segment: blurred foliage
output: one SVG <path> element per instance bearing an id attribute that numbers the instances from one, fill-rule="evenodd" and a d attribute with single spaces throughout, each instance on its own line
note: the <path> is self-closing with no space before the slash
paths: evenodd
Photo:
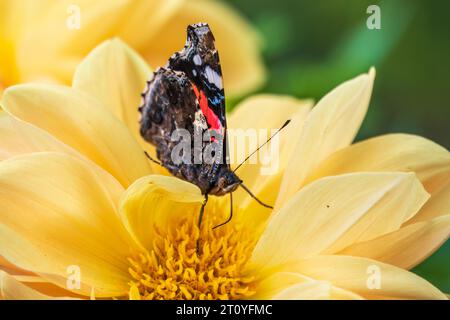
<path id="1" fill-rule="evenodd" d="M 369 111 L 357 140 L 385 133 L 403 132 L 421 135 L 433 140 L 449 149 L 450 145 L 450 22 L 448 18 L 450 13 L 450 1 L 399 0 L 393 1 L 337 0 L 226 0 L 244 14 L 258 28 L 264 43 L 264 55 L 269 71 L 267 85 L 260 91 L 295 95 L 300 98 L 311 97 L 317 100 L 338 84 L 375 66 L 377 70 L 374 92 Z M 450 292 L 450 242 L 414 270 L 446 292 Z M 366 27 L 367 7 L 373 3 L 381 7 L 381 30 L 370 30 Z"/>

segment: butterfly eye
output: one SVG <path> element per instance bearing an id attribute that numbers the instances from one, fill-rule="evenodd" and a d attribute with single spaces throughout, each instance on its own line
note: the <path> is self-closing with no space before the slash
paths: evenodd
<path id="1" fill-rule="evenodd" d="M 223 189 L 224 188 L 228 185 L 229 182 L 228 182 L 226 177 L 220 177 L 217 184 L 219 188 Z"/>

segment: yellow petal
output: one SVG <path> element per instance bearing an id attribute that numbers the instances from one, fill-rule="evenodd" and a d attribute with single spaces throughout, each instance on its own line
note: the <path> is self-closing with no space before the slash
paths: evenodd
<path id="1" fill-rule="evenodd" d="M 24 284 L 28 287 L 54 299 L 60 299 L 60 297 L 65 297 L 73 299 L 73 298 L 80 299 L 86 299 L 86 297 L 72 292 L 65 289 L 49 282 L 43 278 L 37 275 L 33 274 L 31 275 L 14 275 L 14 278 Z M 7 272 L 11 275 L 13 274 Z"/>
<path id="2" fill-rule="evenodd" d="M 308 177 L 307 182 L 313 181 L 321 177 L 361 171 L 396 171 L 415 172 L 427 191 L 431 194 L 431 197 L 417 215 L 406 223 L 409 224 L 430 219 L 450 213 L 450 153 L 444 148 L 429 140 L 418 136 L 403 134 L 390 134 L 377 137 L 360 142 L 336 152 L 326 160 Z"/>
<path id="3" fill-rule="evenodd" d="M 114 39 L 105 42 L 95 48 L 81 63 L 78 67 L 74 76 L 73 87 L 87 93 L 96 98 L 129 128 L 136 140 L 141 139 L 139 132 L 138 113 L 138 108 L 141 103 L 141 93 L 145 90 L 146 81 L 151 77 L 151 71 L 145 62 L 133 50 L 120 40 Z"/>
<path id="4" fill-rule="evenodd" d="M 324 178 L 310 184 L 297 193 L 280 211 L 275 213 L 269 221 L 266 229 L 257 243 L 250 261 L 250 266 L 254 268 L 269 268 L 286 262 L 290 260 L 300 259 L 326 252 L 335 252 L 342 249 L 351 244 L 371 239 L 381 235 L 398 229 L 404 221 L 413 216 L 426 200 L 428 196 L 414 174 L 402 173 L 357 173 Z"/>
<path id="5" fill-rule="evenodd" d="M 308 277 L 321 281 L 327 281 L 340 288 L 354 292 L 366 298 L 374 297 L 383 298 L 410 299 L 447 299 L 445 295 L 428 282 L 412 273 L 397 267 L 377 261 L 364 258 L 345 256 L 318 256 L 300 261 L 285 268 L 287 270 L 300 273 Z"/>
<path id="6" fill-rule="evenodd" d="M 55 152 L 68 154 L 78 158 L 91 168 L 99 177 L 103 182 L 103 184 L 111 186 L 108 190 L 111 192 L 111 197 L 117 205 L 123 192 L 123 188 L 119 186 L 119 182 L 110 174 L 72 148 L 61 142 L 45 131 L 28 123 L 15 118 L 2 111 L 0 114 L 0 160 L 7 159 L 19 155 L 38 152 Z"/>
<path id="7" fill-rule="evenodd" d="M 26 274 L 30 275 L 31 274 L 30 272 L 19 268 L 11 263 L 2 256 L 0 256 L 0 270 L 2 270 L 12 275 L 22 275 Z"/>
<path id="8" fill-rule="evenodd" d="M 20 40 L 20 45 L 17 49 L 23 80 L 33 80 L 44 75 L 50 75 L 65 83 L 69 84 L 76 66 L 85 55 L 99 43 L 117 33 L 119 27 L 132 9 L 132 3 L 136 2 L 130 0 L 112 1 L 103 0 L 97 1 L 79 0 L 75 3 L 70 0 L 63 0 L 59 1 L 46 1 L 41 4 L 46 12 L 36 11 L 33 16 L 35 21 Z"/>
<path id="9" fill-rule="evenodd" d="M 425 221 L 450 213 L 450 180 L 446 186 L 437 192 L 435 192 L 416 215 L 411 219 L 405 223 L 405 225 L 412 224 L 418 222 Z"/>
<path id="10" fill-rule="evenodd" d="M 448 239 L 450 232 L 450 215 L 445 215 L 428 221 L 420 222 L 409 225 L 386 235 L 371 240 L 351 245 L 338 253 L 340 254 L 365 257 L 391 264 L 406 269 L 410 269 L 417 265 L 428 257 Z"/>
<path id="11" fill-rule="evenodd" d="M 0 112 L 0 161 L 20 154 L 44 151 L 55 151 L 64 153 L 75 154 L 76 151 L 56 139 L 45 131 L 31 125 L 23 121 L 16 119 L 4 112 Z"/>
<path id="12" fill-rule="evenodd" d="M 60 297 L 56 298 L 41 293 L 29 287 L 17 280 L 12 276 L 3 271 L 0 270 L 0 300 L 50 300 L 54 299 L 61 300 L 74 299 L 72 298 L 64 297 Z"/>
<path id="13" fill-rule="evenodd" d="M 363 300 L 363 297 L 350 291 L 339 288 L 332 286 L 329 282 L 323 281 L 310 281 L 302 283 L 296 284 L 286 288 L 277 294 L 270 298 L 276 300 Z"/>
<path id="14" fill-rule="evenodd" d="M 105 184 L 91 168 L 82 161 L 68 155 L 53 153 L 35 153 L 4 160 L 0 164 L 0 243 L 5 244 L 0 247 L 0 254 L 13 264 L 39 274 L 44 278 L 64 288 L 70 275 L 74 274 L 74 268 L 79 267 L 81 274 L 81 288 L 72 291 L 89 296 L 92 287 L 95 287 L 97 296 L 127 295 L 129 281 L 127 258 L 132 250 L 139 249 L 124 227 L 117 213 L 115 201 L 111 197 L 110 188 L 120 188 L 120 185 L 113 186 Z"/>
<path id="15" fill-rule="evenodd" d="M 3 257 L 1 255 L 0 258 L 0 267 L 1 269 L 10 268 L 14 268 L 15 266 L 13 265 Z"/>
<path id="16" fill-rule="evenodd" d="M 331 286 L 328 282 L 318 281 L 309 281 L 298 284 L 293 285 L 283 290 L 277 294 L 272 297 L 273 300 L 326 300 L 330 299 Z"/>
<path id="17" fill-rule="evenodd" d="M 24 1 L 1 1 L 0 4 L 0 81 L 0 98 L 3 88 L 13 84 L 19 80 L 19 73 L 16 56 L 16 45 L 15 41 L 21 33 L 21 30 L 26 21 L 22 12 L 26 9 L 24 5 Z"/>
<path id="18" fill-rule="evenodd" d="M 351 291 L 340 288 L 333 286 L 331 288 L 331 299 L 334 300 L 362 300 L 365 299 L 361 296 Z"/>
<path id="19" fill-rule="evenodd" d="M 330 155 L 336 151 L 350 145 L 359 129 L 367 110 L 372 90 L 375 73 L 373 67 L 368 74 L 364 74 L 340 85 L 324 97 L 318 103 L 313 109 L 306 120 L 301 139 L 297 142 L 295 149 L 284 174 L 276 207 L 278 208 L 297 192 L 304 183 L 308 175 L 324 160 Z"/>
<path id="20" fill-rule="evenodd" d="M 237 105 L 227 119 L 229 129 L 247 129 L 249 128 L 258 130 L 263 129 L 275 129 L 280 128 L 285 121 L 293 118 L 297 113 L 301 113 L 304 117 L 309 111 L 312 106 L 312 100 L 300 100 L 290 96 L 270 94 L 256 94 L 244 100 Z M 290 124 L 286 129 L 295 125 Z M 301 127 L 298 127 L 296 131 L 299 130 L 301 131 Z"/>
<path id="21" fill-rule="evenodd" d="M 24 80 L 24 71 L 22 67 L 22 57 L 25 62 L 30 55 L 24 57 L 21 53 L 27 53 L 32 55 L 32 62 L 40 61 L 34 54 L 39 46 L 34 45 L 35 51 L 21 52 L 21 46 L 23 38 L 30 30 L 34 30 L 40 23 L 42 18 L 46 16 L 50 7 L 56 1 L 48 0 L 35 1 L 33 0 L 22 0 L 18 1 L 4 0 L 0 2 L 0 95 L 1 97 L 2 86 L 7 87 Z"/>
<path id="22" fill-rule="evenodd" d="M 203 198 L 198 188 L 194 185 L 174 177 L 152 175 L 140 179 L 128 188 L 122 199 L 120 210 L 120 214 L 128 230 L 135 238 L 139 242 L 146 248 L 152 248 L 155 232 L 155 227 L 162 231 L 167 231 L 174 228 L 184 217 L 197 217 Z"/>
<path id="23" fill-rule="evenodd" d="M 283 300 L 308 300 L 329 299 L 331 287 L 329 282 L 316 281 L 298 273 L 290 272 L 278 272 L 271 275 L 259 282 L 256 288 L 256 295 L 251 297 L 254 299 L 261 299 L 268 300 L 266 299 Z"/>
<path id="24" fill-rule="evenodd" d="M 256 288 L 256 295 L 251 297 L 254 299 L 277 299 L 284 300 L 288 299 L 303 300 L 320 299 L 359 300 L 363 298 L 356 294 L 343 289 L 332 286 L 329 282 L 315 280 L 295 272 L 276 272 L 259 282 Z"/>
<path id="25" fill-rule="evenodd" d="M 312 101 L 296 99 L 292 97 L 262 94 L 250 97 L 238 105 L 228 119 L 230 151 L 231 159 L 235 160 L 234 167 L 269 138 L 271 134 L 282 126 L 286 120 L 291 120 L 290 124 L 285 128 L 279 134 L 268 146 L 257 153 L 241 166 L 237 172 L 238 176 L 242 179 L 247 187 L 264 201 L 273 205 L 276 198 L 282 174 L 293 151 L 293 147 L 300 136 L 304 121 L 312 105 Z M 254 199 L 240 189 L 235 194 L 235 203 L 240 207 L 238 218 L 245 221 L 264 222 L 270 211 L 256 203 Z M 262 137 L 252 143 L 252 133 L 256 137 Z M 263 160 L 265 155 L 269 156 L 270 162 Z"/>
<path id="26" fill-rule="evenodd" d="M 256 294 L 251 298 L 264 300 L 266 299 L 270 299 L 284 289 L 293 285 L 304 283 L 312 280 L 300 274 L 292 272 L 277 272 L 259 281 L 255 290 Z"/>
<path id="27" fill-rule="evenodd" d="M 30 85 L 20 85 L 8 88 L 5 92 L 2 101 L 2 105 L 6 111 L 23 120 L 44 129 L 61 141 L 75 149 L 96 163 L 114 176 L 126 187 L 138 178 L 150 173 L 150 168 L 144 153 L 125 126 L 102 106 L 97 100 L 69 87 L 49 85 L 28 84 Z"/>
<path id="28" fill-rule="evenodd" d="M 309 281 L 303 283 L 295 284 L 291 286 L 286 288 L 277 294 L 271 297 L 271 299 L 276 300 L 364 300 L 361 296 L 350 291 L 339 288 L 332 286 L 329 282 L 321 281 Z"/>
<path id="29" fill-rule="evenodd" d="M 8 72 L 8 78 L 12 84 L 19 80 L 28 81 L 50 77 L 69 84 L 76 66 L 94 47 L 103 41 L 115 36 L 120 37 L 132 47 L 147 57 L 154 66 L 164 65 L 169 57 L 184 45 L 186 24 L 202 21 L 208 21 L 214 26 L 223 62 L 225 74 L 228 74 L 227 89 L 231 94 L 241 94 L 256 87 L 264 81 L 264 70 L 259 52 L 259 42 L 252 28 L 235 12 L 228 5 L 211 1 L 153 0 L 140 1 L 128 0 L 113 1 L 105 0 L 92 1 L 88 0 L 78 0 L 75 4 L 72 0 L 48 1 L 41 0 L 38 5 L 33 1 L 28 0 L 25 5 L 14 5 L 14 15 L 10 13 L 14 28 L 0 28 L 7 30 L 20 30 L 20 36 L 6 34 L 11 48 L 9 56 L 16 59 L 17 63 L 10 63 L 11 59 L 5 59 L 7 68 L 17 65 L 18 72 Z M 75 26 L 79 16 L 80 20 L 79 30 Z M 0 55 L 7 56 L 7 51 L 3 49 Z M 23 7 L 28 10 L 19 10 Z"/>
<path id="30" fill-rule="evenodd" d="M 228 95 L 240 95 L 261 85 L 265 79 L 265 70 L 262 63 L 259 47 L 259 39 L 250 25 L 226 4 L 218 1 L 199 0 L 183 1 L 177 13 L 163 25 L 157 36 L 147 43 L 146 48 L 138 49 L 145 58 L 155 67 L 165 65 L 171 55 L 182 48 L 186 39 L 186 28 L 189 23 L 207 22 L 211 28 L 215 38 L 220 57 L 224 79 L 224 87 Z"/>
<path id="31" fill-rule="evenodd" d="M 19 77 L 19 73 L 15 57 L 15 48 L 13 40 L 6 34 L 2 32 L 6 28 L 0 23 L 0 46 L 1 50 L 0 57 L 0 98 L 4 88 L 18 81 Z M 0 6 L 0 12 L 2 9 Z"/>
<path id="32" fill-rule="evenodd" d="M 154 43 L 157 48 L 157 42 L 161 41 L 160 36 L 166 26 L 165 23 L 172 22 L 177 19 L 174 15 L 182 9 L 181 7 L 187 0 L 168 0 L 164 1 L 156 0 L 148 0 L 144 1 L 129 1 L 128 8 L 128 12 L 123 12 L 123 17 L 127 17 L 121 22 L 117 35 L 132 47 L 137 49 L 146 48 L 150 43 Z M 166 57 L 168 59 L 173 52 Z"/>
<path id="33" fill-rule="evenodd" d="M 235 139 L 232 141 L 230 136 L 230 147 L 231 159 L 236 160 L 243 160 L 260 145 L 264 143 L 274 131 L 278 130 L 287 120 L 291 120 L 288 126 L 279 133 L 279 146 L 276 155 L 280 157 L 278 168 L 275 172 L 283 171 L 289 157 L 293 151 L 294 144 L 299 140 L 305 119 L 312 106 L 312 101 L 308 100 L 300 100 L 287 96 L 283 96 L 260 94 L 251 97 L 245 100 L 237 106 L 228 119 L 228 123 L 230 134 L 234 132 Z M 246 182 L 249 187 L 253 187 L 260 184 L 262 180 L 270 179 L 274 174 L 265 173 L 261 169 L 265 164 L 261 162 L 261 152 L 253 156 L 238 169 L 239 176 Z M 261 134 L 262 139 L 255 140 L 255 145 L 252 145 L 250 139 L 242 139 L 248 133 L 247 137 L 251 137 L 250 132 L 255 132 L 258 139 Z M 239 161 L 234 164 L 235 168 L 242 161 Z"/>
<path id="34" fill-rule="evenodd" d="M 321 177 L 341 174 L 350 172 L 367 171 L 394 171 L 415 172 L 427 191 L 431 194 L 437 192 L 450 181 L 450 153 L 444 148 L 429 140 L 418 136 L 403 134 L 388 134 L 363 141 L 336 152 L 323 162 L 320 165 L 310 176 L 307 180 L 309 182 L 317 179 Z"/>

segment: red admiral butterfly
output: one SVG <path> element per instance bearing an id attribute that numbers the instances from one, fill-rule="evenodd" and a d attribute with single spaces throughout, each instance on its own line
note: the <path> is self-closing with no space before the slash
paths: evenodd
<path id="1" fill-rule="evenodd" d="M 230 221 L 232 217 L 232 192 L 241 187 L 265 207 L 272 208 L 259 200 L 244 186 L 243 181 L 234 173 L 240 166 L 233 171 L 230 167 L 228 159 L 226 114 L 225 113 L 225 98 L 219 56 L 214 43 L 215 39 L 207 23 L 200 23 L 187 26 L 187 40 L 183 49 L 173 55 L 165 66 L 156 70 L 152 79 L 147 82 L 147 88 L 143 94 L 143 103 L 139 110 L 141 114 L 140 127 L 140 133 L 145 140 L 155 145 L 159 162 L 147 155 L 151 160 L 160 164 L 175 176 L 197 185 L 206 197 L 201 209 L 198 224 L 200 228 L 205 206 L 209 195 L 221 196 L 230 193 L 231 207 L 230 215 L 227 221 L 215 227 L 220 226 Z M 188 151 L 183 153 L 184 149 L 180 147 L 180 137 L 187 133 L 188 137 L 187 141 Z M 196 143 L 196 139 L 200 139 L 200 144 Z"/>

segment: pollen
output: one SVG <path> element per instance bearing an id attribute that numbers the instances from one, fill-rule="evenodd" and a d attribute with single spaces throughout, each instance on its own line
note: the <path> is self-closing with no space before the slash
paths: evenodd
<path id="1" fill-rule="evenodd" d="M 138 292 L 141 299 L 188 300 L 197 299 L 201 300 L 210 299 L 218 300 L 241 299 L 251 296 L 254 292 L 252 288 L 253 279 L 243 274 L 242 270 L 249 257 L 254 244 L 246 234 L 234 226 L 226 225 L 213 230 L 213 223 L 205 221 L 200 231 L 193 221 L 182 221 L 179 226 L 170 232 L 166 232 L 156 229 L 156 235 L 152 250 L 134 255 L 128 259 L 130 264 L 129 272 L 132 278 L 130 282 L 130 292 L 134 291 L 134 297 Z M 197 239 L 199 251 L 197 251 Z"/>

